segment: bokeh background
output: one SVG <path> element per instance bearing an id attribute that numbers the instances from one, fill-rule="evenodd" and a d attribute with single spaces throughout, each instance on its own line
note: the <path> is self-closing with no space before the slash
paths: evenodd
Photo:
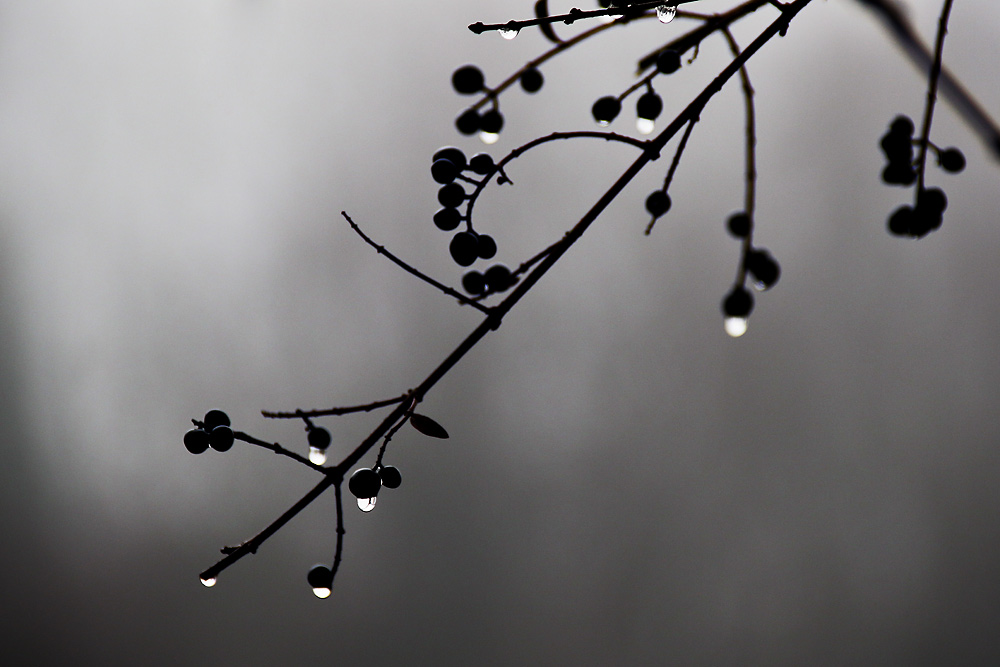
<path id="1" fill-rule="evenodd" d="M 896 113 L 922 114 L 923 79 L 856 1 L 815 2 L 751 63 L 759 123 L 758 241 L 782 263 L 782 282 L 759 298 L 747 335 L 735 341 L 723 333 L 719 304 L 736 271 L 739 250 L 722 223 L 742 203 L 743 106 L 734 82 L 704 112 L 671 189 L 675 207 L 646 238 L 643 202 L 668 167 L 662 159 L 626 191 L 578 246 L 430 396 L 422 408 L 452 432 L 444 443 L 402 431 L 387 454 L 404 479 L 368 516 L 348 507 L 343 565 L 330 600 L 315 599 L 304 581 L 308 567 L 333 556 L 334 504 L 325 496 L 208 590 L 197 579 L 223 546 L 248 539 L 316 483 L 313 473 L 256 448 L 190 456 L 180 436 L 210 406 L 226 409 L 239 429 L 305 451 L 301 426 L 262 420 L 258 410 L 354 404 L 396 395 L 417 384 L 480 319 L 375 255 L 339 218 L 345 209 L 376 239 L 443 282 L 461 278 L 430 218 L 437 207 L 429 157 L 442 144 L 482 150 L 451 125 L 468 101 L 450 91 L 450 73 L 475 61 L 493 84 L 548 46 L 529 30 L 511 42 L 465 30 L 467 23 L 530 16 L 531 2 L 341 3 L 326 0 L 0 1 L 0 311 L 2 411 L 0 631 L 8 664 L 174 665 L 837 664 L 996 664 L 1000 659 L 1000 299 L 1000 169 L 946 105 L 939 106 L 932 138 L 964 149 L 970 166 L 959 177 L 930 172 L 951 199 L 943 228 L 918 243 L 888 236 L 884 219 L 908 194 L 881 184 L 878 139 Z M 501 259 L 513 265 L 561 235 L 635 155 L 628 147 L 585 141 L 541 148 L 510 167 L 515 187 L 495 188 L 477 206 L 477 228 L 498 238 Z M 632 82 L 635 59 L 684 28 L 681 20 L 665 27 L 651 20 L 582 45 L 545 65 L 546 86 L 534 97 L 513 89 L 500 100 L 508 123 L 493 156 L 552 129 L 591 129 L 590 104 Z M 1000 116 L 1000 3 L 956 2 L 945 56 L 992 116 Z M 714 37 L 691 66 L 656 84 L 671 117 L 728 61 L 726 43 Z M 363 415 L 323 421 L 334 433 L 333 455 L 351 450 L 379 418 Z M 939 2 L 909 3 L 925 39 L 932 38 Z M 734 31 L 744 45 L 775 13 L 767 7 Z M 629 103 L 611 129 L 629 132 L 634 116 Z M 704 12 L 733 4 L 704 0 Z"/>

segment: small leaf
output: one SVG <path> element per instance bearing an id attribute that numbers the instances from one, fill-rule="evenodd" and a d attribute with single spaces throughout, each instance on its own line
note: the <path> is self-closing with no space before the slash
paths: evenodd
<path id="1" fill-rule="evenodd" d="M 424 415 L 413 413 L 410 417 L 409 422 L 415 429 L 427 436 L 444 439 L 449 438 L 449 434 L 442 426 L 432 419 Z"/>

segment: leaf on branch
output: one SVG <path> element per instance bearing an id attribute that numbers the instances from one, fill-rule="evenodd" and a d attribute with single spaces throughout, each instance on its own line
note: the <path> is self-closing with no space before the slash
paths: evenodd
<path id="1" fill-rule="evenodd" d="M 412 426 L 418 431 L 428 436 L 443 439 L 449 438 L 449 434 L 442 426 L 432 419 L 423 415 L 414 413 L 410 416 L 409 421 Z"/>
<path id="2" fill-rule="evenodd" d="M 564 42 L 555 34 L 551 23 L 545 22 L 539 25 L 539 27 L 543 35 L 552 42 L 556 44 L 560 44 Z M 535 13 L 537 18 L 542 19 L 547 19 L 549 15 L 547 4 L 548 0 L 538 0 L 535 5 Z"/>

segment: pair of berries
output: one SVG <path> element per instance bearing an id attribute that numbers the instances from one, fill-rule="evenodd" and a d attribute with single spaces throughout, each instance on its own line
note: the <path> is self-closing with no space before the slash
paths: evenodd
<path id="1" fill-rule="evenodd" d="M 359 500 L 375 498 L 383 486 L 387 488 L 398 488 L 401 483 L 401 476 L 397 468 L 390 466 L 380 466 L 376 469 L 366 468 L 359 468 L 352 475 L 348 484 L 350 492 Z"/>
<path id="2" fill-rule="evenodd" d="M 943 213 L 947 206 L 947 197 L 940 188 L 925 188 L 918 192 L 915 206 L 905 205 L 899 208 L 890 216 L 887 227 L 891 234 L 898 236 L 908 236 L 914 238 L 920 238 L 937 229 L 941 226 L 943 219 Z"/>
<path id="3" fill-rule="evenodd" d="M 482 273 L 474 270 L 465 274 L 462 279 L 463 288 L 471 295 L 476 296 L 484 293 L 488 290 L 495 293 L 505 291 L 511 287 L 516 281 L 508 267 L 502 264 L 495 264 Z"/>
<path id="4" fill-rule="evenodd" d="M 211 448 L 220 452 L 225 452 L 232 448 L 235 438 L 228 415 L 220 410 L 214 409 L 208 411 L 201 423 L 196 422 L 197 428 L 188 431 L 184 437 L 184 445 L 191 454 L 200 454 Z"/>
<path id="5" fill-rule="evenodd" d="M 491 259 L 496 255 L 497 249 L 496 242 L 491 236 L 470 231 L 462 231 L 454 235 L 449 245 L 449 251 L 454 261 L 459 265 L 465 267 L 472 265 L 478 259 Z"/>

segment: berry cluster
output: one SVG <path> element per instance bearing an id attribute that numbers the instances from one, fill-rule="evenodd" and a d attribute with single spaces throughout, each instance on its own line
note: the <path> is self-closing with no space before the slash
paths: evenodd
<path id="1" fill-rule="evenodd" d="M 746 244 L 743 259 L 742 277 L 722 301 L 722 309 L 725 319 L 725 331 L 732 337 L 740 337 L 747 330 L 747 320 L 755 305 L 754 296 L 743 284 L 748 276 L 754 288 L 759 291 L 768 290 L 776 284 L 780 276 L 780 266 L 767 250 L 748 245 L 753 226 L 752 220 L 749 214 L 741 210 L 731 215 L 727 221 L 727 230 L 734 237 L 741 240 Z"/>
<path id="2" fill-rule="evenodd" d="M 467 228 L 454 234 L 449 245 L 450 256 L 459 266 L 468 267 L 480 259 L 489 260 L 497 254 L 497 244 L 491 236 L 474 232 L 468 214 L 468 205 L 464 215 L 458 208 L 469 201 L 469 196 L 459 179 L 480 186 L 498 170 L 492 157 L 482 152 L 467 160 L 465 155 L 460 149 L 453 147 L 440 148 L 432 157 L 431 177 L 442 186 L 438 192 L 438 200 L 442 207 L 433 216 L 434 225 L 443 231 L 453 231 L 465 220 Z M 462 280 L 463 288 L 473 296 L 504 291 L 513 285 L 515 281 L 511 271 L 502 264 L 496 264 L 482 273 L 474 270 L 467 273 Z M 465 175 L 467 171 L 482 176 L 482 181 Z"/>
<path id="3" fill-rule="evenodd" d="M 637 130 L 643 134 L 651 134 L 655 128 L 655 122 L 663 108 L 662 100 L 652 87 L 651 81 L 646 81 L 646 91 L 639 98 L 636 105 L 637 123 Z M 592 114 L 596 122 L 602 126 L 608 126 L 620 114 L 622 107 L 622 100 L 624 96 L 605 96 L 598 99 L 592 107 Z M 656 73 L 669 75 L 679 70 L 681 66 L 681 55 L 677 50 L 667 49 L 659 54 L 656 61 Z"/>
<path id="4" fill-rule="evenodd" d="M 378 465 L 374 468 L 359 468 L 350 477 L 348 486 L 350 491 L 357 499 L 359 508 L 366 513 L 374 509 L 378 493 L 382 487 L 393 489 L 399 487 L 401 483 L 401 475 L 396 467 Z"/>
<path id="5" fill-rule="evenodd" d="M 459 132 L 465 135 L 473 135 L 478 133 L 483 142 L 489 144 L 495 143 L 504 124 L 504 118 L 499 109 L 497 92 L 486 87 L 485 78 L 481 70 L 474 65 L 469 64 L 458 68 L 452 74 L 452 85 L 456 92 L 465 95 L 485 94 L 490 102 L 491 108 L 481 113 L 479 109 L 480 103 L 469 108 L 459 115 L 455 123 Z M 530 66 L 523 69 L 518 78 L 522 89 L 528 93 L 537 93 L 542 87 L 544 79 L 537 67 Z"/>
<path id="6" fill-rule="evenodd" d="M 882 179 L 886 184 L 908 187 L 918 184 L 913 205 L 903 205 L 891 214 L 888 221 L 888 230 L 892 235 L 920 238 L 939 228 L 943 220 L 943 214 L 947 207 L 947 197 L 941 188 L 925 188 L 920 174 L 924 167 L 914 159 L 914 148 L 920 144 L 920 140 L 914 138 L 914 124 L 909 117 L 900 115 L 893 120 L 879 144 L 888 162 L 882 173 Z M 928 141 L 926 148 L 936 153 L 938 166 L 947 173 L 958 173 L 964 169 L 966 162 L 963 153 L 956 148 L 941 149 Z"/>
<path id="7" fill-rule="evenodd" d="M 228 415 L 224 411 L 213 409 L 208 411 L 201 422 L 192 420 L 196 428 L 190 430 L 185 433 L 183 440 L 186 449 L 193 454 L 200 454 L 211 448 L 219 452 L 226 452 L 232 448 L 235 438 Z"/>

